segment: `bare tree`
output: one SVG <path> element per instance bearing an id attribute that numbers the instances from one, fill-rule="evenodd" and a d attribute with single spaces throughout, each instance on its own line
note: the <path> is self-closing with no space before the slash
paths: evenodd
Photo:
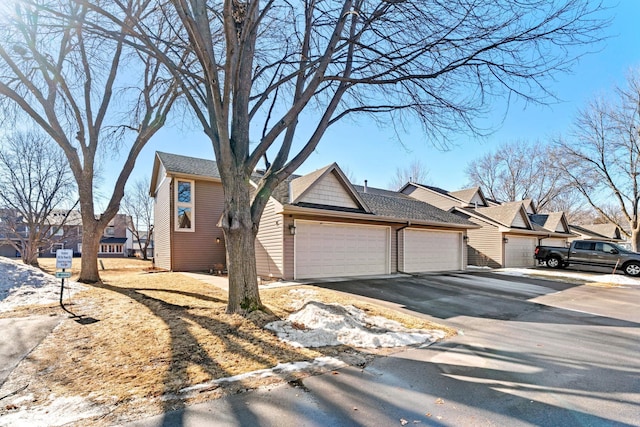
<path id="1" fill-rule="evenodd" d="M 570 212 L 575 209 L 579 208 L 579 203 L 575 196 L 573 187 L 569 185 L 563 177 L 563 173 L 557 166 L 557 155 L 552 145 L 539 142 L 530 142 L 522 140 L 501 145 L 494 152 L 486 154 L 468 164 L 465 171 L 470 186 L 480 186 L 488 197 L 500 202 L 507 202 L 531 199 L 539 211 L 563 211 Z"/>
<path id="2" fill-rule="evenodd" d="M 507 94 L 542 103 L 549 94 L 545 85 L 554 73 L 566 69 L 575 59 L 569 48 L 594 43 L 604 22 L 597 19 L 601 6 L 585 0 L 537 1 L 456 0 L 444 2 L 365 0 L 286 2 L 282 1 L 226 0 L 216 3 L 203 0 L 171 0 L 153 2 L 184 43 L 163 43 L 144 17 L 117 21 L 129 36 L 135 34 L 146 51 L 155 54 L 179 80 L 186 98 L 213 147 L 225 195 L 221 225 L 224 230 L 229 274 L 229 312 L 245 312 L 261 308 L 256 272 L 254 243 L 262 212 L 272 191 L 300 166 L 315 149 L 329 126 L 352 114 L 366 115 L 385 123 L 400 123 L 411 116 L 423 124 L 425 136 L 432 141 L 445 141 L 448 133 L 462 130 L 478 132 L 473 119 L 487 110 L 491 98 Z M 268 168 L 254 189 L 249 185 L 252 171 L 263 158 Z M 250 145 L 251 130 L 261 130 L 255 146 Z M 85 4 L 98 11 L 92 1 Z M 298 133 L 301 121 L 306 128 Z M 269 152 L 273 162 L 265 161 Z"/>
<path id="3" fill-rule="evenodd" d="M 147 251 L 153 238 L 153 207 L 154 209 L 153 199 L 149 196 L 150 180 L 148 177 L 138 180 L 127 190 L 121 205 L 123 212 L 131 217 L 132 221 L 128 224 L 128 228 L 137 241 L 143 259 L 148 260 Z"/>
<path id="4" fill-rule="evenodd" d="M 625 85 L 616 88 L 611 100 L 596 98 L 580 111 L 569 137 L 558 141 L 558 146 L 563 153 L 562 161 L 560 165 L 573 184 L 600 216 L 609 222 L 618 225 L 624 234 L 630 237 L 634 250 L 640 249 L 640 223 L 639 218 L 640 184 L 640 71 L 636 69 L 629 74 Z"/>
<path id="5" fill-rule="evenodd" d="M 426 184 L 429 175 L 429 171 L 420 160 L 414 160 L 405 168 L 398 167 L 388 186 L 390 189 L 397 190 L 407 183 L 410 182 Z"/>
<path id="6" fill-rule="evenodd" d="M 49 220 L 54 209 L 70 206 L 75 188 L 69 167 L 64 155 L 58 147 L 52 144 L 47 136 L 36 132 L 23 132 L 4 137 L 0 144 L 0 207 L 0 235 L 5 243 L 9 244 L 19 251 L 23 262 L 38 267 L 38 257 L 40 249 L 48 249 L 56 240 L 56 233 L 63 228 L 66 217 L 54 224 Z"/>
<path id="7" fill-rule="evenodd" d="M 3 16 L 3 24 L 0 28 L 0 98 L 5 121 L 20 113 L 25 113 L 63 149 L 77 185 L 83 225 L 81 270 L 79 279 L 82 283 L 100 281 L 97 264 L 99 242 L 105 228 L 118 211 L 126 183 L 141 149 L 164 124 L 169 110 L 177 95 L 173 81 L 158 62 L 140 50 L 131 49 L 127 43 L 126 26 L 116 25 L 75 0 L 65 0 L 55 3 L 38 0 L 16 1 L 11 12 Z M 96 212 L 94 201 L 95 180 L 101 154 L 124 159 L 106 207 L 102 213 Z M 140 20 L 149 12 L 133 0 L 119 4 L 126 8 L 129 19 Z M 97 25 L 109 29 L 114 37 L 102 37 L 86 30 Z M 113 13 L 118 13 L 119 8 L 111 8 L 113 1 L 94 1 L 93 6 L 106 6 Z M 154 30 L 159 37 L 163 35 L 163 28 L 155 25 Z"/>

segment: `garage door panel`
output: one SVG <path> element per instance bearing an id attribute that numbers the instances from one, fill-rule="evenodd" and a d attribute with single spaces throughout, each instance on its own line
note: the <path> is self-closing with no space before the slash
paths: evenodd
<path id="1" fill-rule="evenodd" d="M 505 245 L 505 267 L 530 267 L 535 266 L 534 250 L 537 244 L 537 238 L 533 237 L 522 237 L 508 236 L 508 241 Z"/>
<path id="2" fill-rule="evenodd" d="M 362 275 L 385 274 L 389 272 L 389 227 L 384 227 L 347 225 L 331 223 L 296 221 L 295 252 L 295 278 L 315 278 Z"/>
<path id="3" fill-rule="evenodd" d="M 404 272 L 411 272 L 444 271 L 451 270 L 458 270 L 462 268 L 462 235 L 458 232 L 448 232 L 428 230 L 405 229 L 403 235 L 403 248 Z"/>

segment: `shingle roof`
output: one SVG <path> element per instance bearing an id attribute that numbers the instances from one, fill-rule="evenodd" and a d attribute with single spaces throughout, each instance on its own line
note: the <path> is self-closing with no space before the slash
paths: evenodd
<path id="1" fill-rule="evenodd" d="M 385 190 L 379 193 L 375 191 L 371 192 L 369 187 L 367 193 L 359 192 L 361 196 L 371 209 L 373 214 L 377 215 L 405 220 L 431 221 L 433 222 L 450 223 L 462 225 L 473 225 L 472 223 L 460 217 L 449 212 L 444 211 L 436 207 L 406 196 L 395 196 L 383 195 Z"/>
<path id="2" fill-rule="evenodd" d="M 450 192 L 449 195 L 462 201 L 466 203 L 470 203 L 475 194 L 479 192 L 479 187 L 475 187 L 473 188 L 463 189 L 458 191 Z"/>
<path id="3" fill-rule="evenodd" d="M 156 152 L 167 172 L 172 173 L 191 175 L 216 178 L 220 178 L 220 176 L 216 162 L 212 160 L 203 159 L 168 153 L 160 152 Z"/>
<path id="4" fill-rule="evenodd" d="M 582 225 L 581 227 L 611 239 L 619 239 L 620 237 L 618 226 L 614 224 L 591 224 L 587 225 Z"/>
<path id="5" fill-rule="evenodd" d="M 497 222 L 507 227 L 511 227 L 516 216 L 522 210 L 522 202 L 509 202 L 511 203 L 506 203 L 496 206 L 477 208 L 476 211 Z"/>
<path id="6" fill-rule="evenodd" d="M 563 212 L 552 212 L 554 213 L 542 214 L 533 214 L 528 216 L 532 222 L 541 226 L 547 230 L 556 232 L 558 227 L 561 223 L 563 215 Z"/>

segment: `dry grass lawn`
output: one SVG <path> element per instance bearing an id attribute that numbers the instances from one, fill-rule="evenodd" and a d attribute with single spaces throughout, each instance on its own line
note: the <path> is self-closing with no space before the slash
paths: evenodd
<path id="1" fill-rule="evenodd" d="M 293 380 L 293 377 L 231 383 L 222 387 L 212 387 L 194 394 L 180 393 L 183 388 L 220 378 L 272 367 L 279 363 L 308 360 L 324 355 L 341 356 L 358 354 L 357 350 L 342 346 L 316 350 L 295 348 L 281 342 L 271 333 L 262 328 L 266 323 L 286 316 L 293 310 L 291 288 L 262 289 L 261 296 L 270 313 L 254 313 L 247 317 L 225 314 L 227 296 L 225 291 L 178 273 L 148 273 L 149 263 L 133 259 L 103 259 L 105 270 L 100 272 L 103 282 L 65 300 L 68 309 L 86 320 L 97 319 L 94 323 L 75 321 L 57 306 L 20 309 L 3 315 L 13 317 L 34 314 L 65 315 L 64 320 L 14 372 L 5 384 L 3 390 L 17 389 L 28 377 L 29 387 L 24 392 L 34 396 L 29 405 L 46 402 L 50 396 L 80 396 L 108 409 L 101 417 L 91 420 L 91 425 L 107 425 L 180 407 L 188 403 L 206 400 L 271 382 Z M 355 305 L 373 314 L 394 318 L 411 327 L 445 330 L 449 335 L 455 331 L 422 320 L 349 299 L 342 294 L 315 288 L 319 300 Z M 55 271 L 55 259 L 41 259 L 42 268 L 50 272 Z M 72 273 L 77 276 L 80 260 L 75 258 Z"/>

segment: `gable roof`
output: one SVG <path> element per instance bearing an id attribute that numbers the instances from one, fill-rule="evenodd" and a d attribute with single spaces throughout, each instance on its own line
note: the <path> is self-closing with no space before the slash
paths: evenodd
<path id="1" fill-rule="evenodd" d="M 161 164 L 167 174 L 204 179 L 221 180 L 216 161 L 205 159 L 192 157 L 175 154 L 156 151 L 150 185 L 150 193 L 153 197 L 158 181 L 163 178 L 159 176 Z"/>
<path id="2" fill-rule="evenodd" d="M 477 195 L 482 200 L 484 205 L 488 205 L 487 201 L 482 192 L 480 187 L 474 187 L 472 188 L 464 189 L 448 193 L 452 196 L 468 204 L 468 205 L 472 205 L 473 200 Z"/>
<path id="3" fill-rule="evenodd" d="M 499 205 L 480 208 L 475 209 L 477 212 L 489 218 L 506 227 L 511 228 L 519 215 L 524 220 L 527 229 L 533 229 L 525 210 L 522 202 L 510 202 Z M 520 226 L 515 228 L 521 228 Z"/>
<path id="4" fill-rule="evenodd" d="M 595 224 L 583 225 L 579 226 L 571 225 L 573 227 L 582 232 L 586 231 L 586 234 L 596 234 L 595 238 L 599 236 L 603 238 L 610 239 L 622 240 L 621 237 L 620 231 L 618 226 L 614 224 L 609 223 L 607 224 Z"/>
<path id="5" fill-rule="evenodd" d="M 538 214 L 530 214 L 529 217 L 532 223 L 536 224 L 547 230 L 555 232 L 565 233 L 570 234 L 569 226 L 565 216 L 563 212 L 552 212 L 554 213 Z"/>
<path id="6" fill-rule="evenodd" d="M 341 186 L 345 191 L 347 196 L 352 199 L 355 205 L 366 212 L 371 212 L 365 201 L 363 200 L 336 163 L 334 163 L 303 176 L 300 176 L 290 181 L 290 186 L 289 197 L 293 200 L 289 203 L 294 204 L 302 202 L 303 198 L 313 190 L 314 186 L 333 174 Z"/>

